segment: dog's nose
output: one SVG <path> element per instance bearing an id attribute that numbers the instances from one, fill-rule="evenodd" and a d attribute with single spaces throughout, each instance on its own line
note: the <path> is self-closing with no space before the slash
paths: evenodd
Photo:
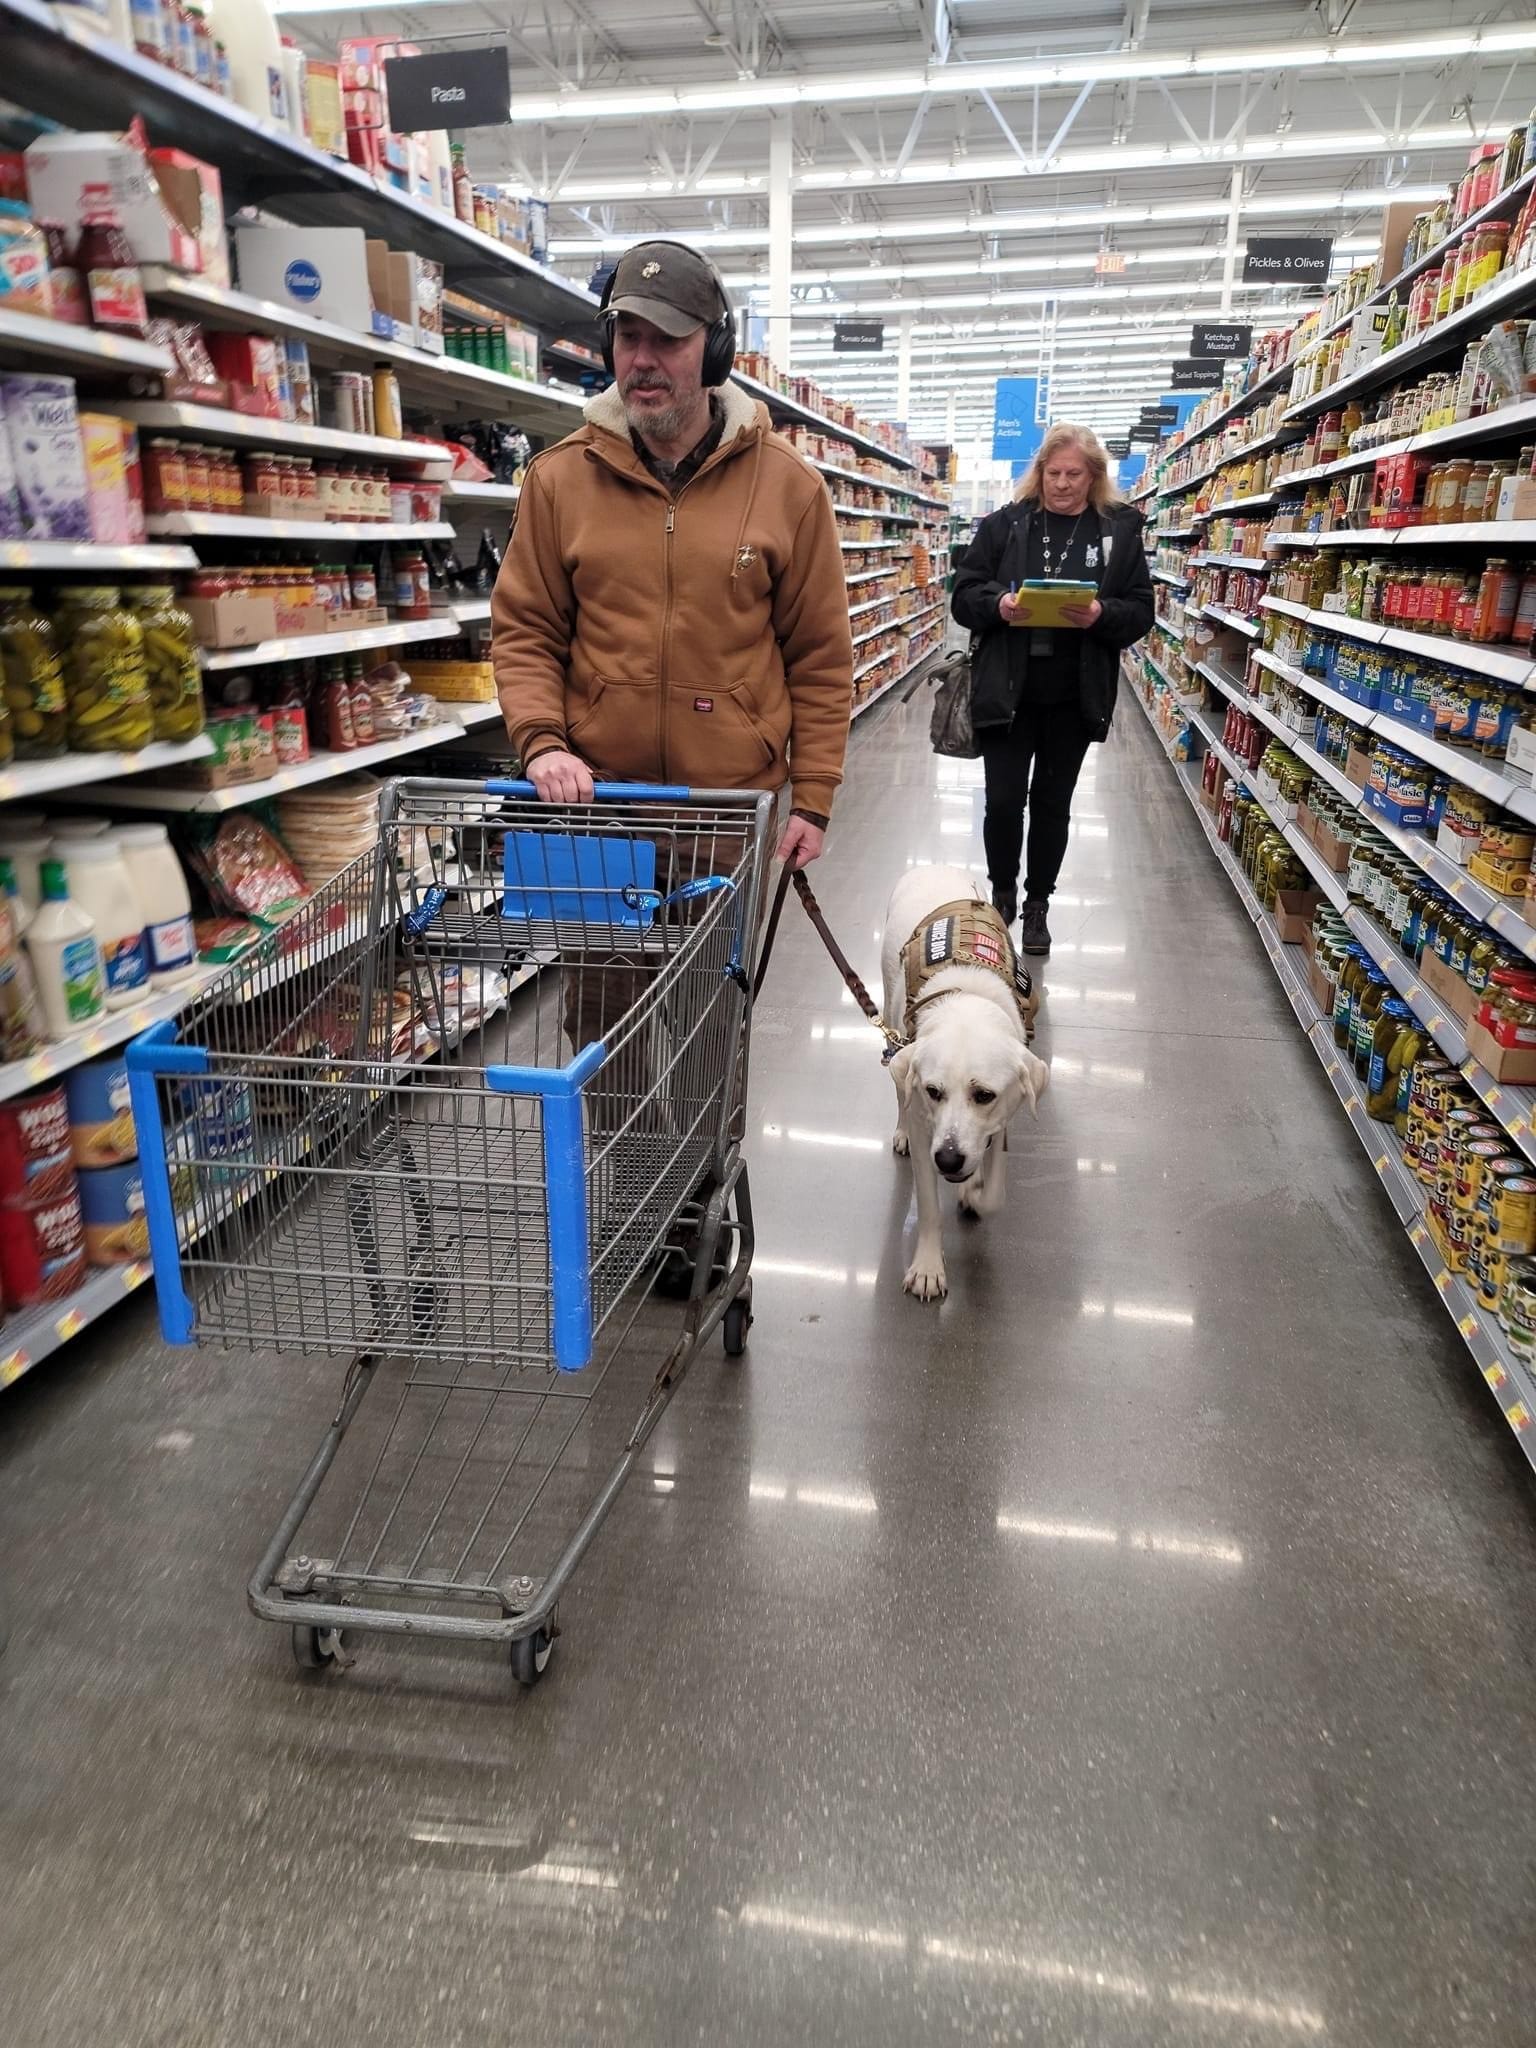
<path id="1" fill-rule="evenodd" d="M 944 1145 L 934 1155 L 936 1165 L 940 1173 L 947 1178 L 954 1179 L 962 1176 L 966 1167 L 965 1155 L 952 1145 Z"/>

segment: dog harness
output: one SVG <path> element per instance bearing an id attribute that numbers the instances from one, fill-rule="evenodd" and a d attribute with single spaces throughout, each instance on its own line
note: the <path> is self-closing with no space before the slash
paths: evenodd
<path id="1" fill-rule="evenodd" d="M 1008 926 L 994 908 L 974 900 L 957 900 L 938 907 L 903 946 L 901 957 L 906 991 L 904 1030 L 909 1041 L 915 1036 L 917 1014 L 924 1003 L 955 991 L 947 990 L 926 995 L 927 984 L 939 973 L 951 967 L 978 967 L 994 973 L 1003 981 L 1018 1010 L 1027 1038 L 1033 1038 L 1033 979 L 1015 949 Z"/>

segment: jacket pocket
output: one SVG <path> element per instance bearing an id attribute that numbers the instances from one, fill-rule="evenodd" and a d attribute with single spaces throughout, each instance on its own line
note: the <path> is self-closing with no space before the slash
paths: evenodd
<path id="1" fill-rule="evenodd" d="M 785 742 L 752 703 L 745 684 L 694 686 L 680 681 L 672 685 L 668 710 L 667 772 L 670 777 L 691 787 L 736 789 L 773 788 L 785 779 Z"/>
<path id="2" fill-rule="evenodd" d="M 658 677 L 618 677 L 592 675 L 583 702 L 568 718 L 567 731 L 571 748 L 607 779 L 653 781 L 658 776 L 661 733 L 661 687 Z"/>

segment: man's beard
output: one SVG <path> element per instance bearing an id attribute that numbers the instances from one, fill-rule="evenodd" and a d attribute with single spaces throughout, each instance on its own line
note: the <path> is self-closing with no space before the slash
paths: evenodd
<path id="1" fill-rule="evenodd" d="M 628 395 L 633 389 L 660 388 L 654 385 L 648 387 L 632 378 L 623 395 L 626 418 L 633 432 L 663 442 L 674 441 L 686 427 L 697 406 L 702 390 L 701 383 L 684 390 L 674 382 L 671 387 L 672 401 L 668 406 L 657 409 L 630 406 Z"/>

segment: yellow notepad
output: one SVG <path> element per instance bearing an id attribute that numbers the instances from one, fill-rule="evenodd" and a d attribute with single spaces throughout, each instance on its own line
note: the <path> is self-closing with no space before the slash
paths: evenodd
<path id="1" fill-rule="evenodd" d="M 1096 599 L 1098 593 L 1095 584 L 1076 581 L 1054 580 L 1026 580 L 1015 593 L 1016 611 L 1015 623 L 1039 628 L 1070 627 L 1072 623 L 1063 616 L 1066 608 L 1087 606 Z"/>

